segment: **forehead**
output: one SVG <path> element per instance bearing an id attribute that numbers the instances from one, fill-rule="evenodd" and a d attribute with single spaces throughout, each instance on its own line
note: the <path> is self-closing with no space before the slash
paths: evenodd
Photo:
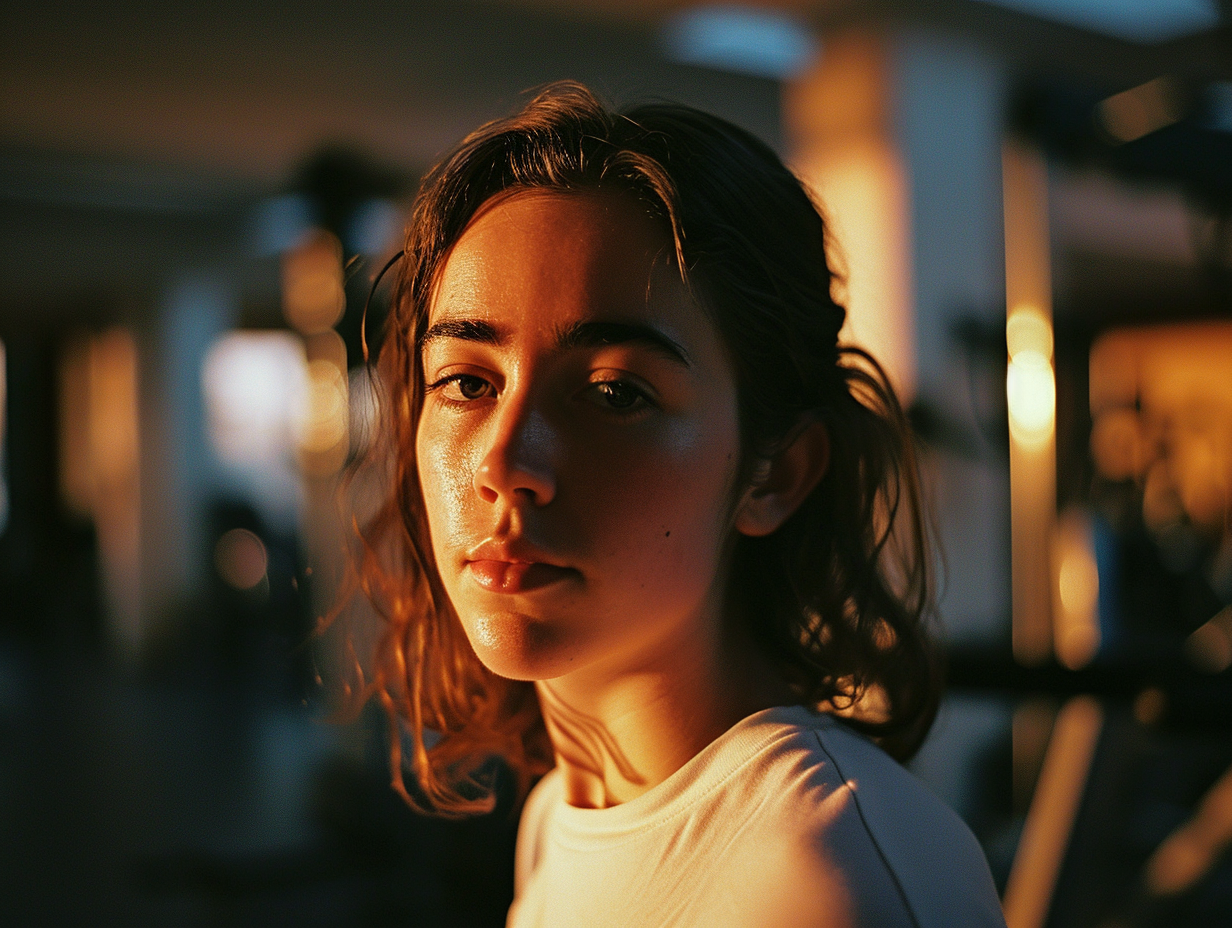
<path id="1" fill-rule="evenodd" d="M 543 316 L 577 313 L 604 316 L 650 310 L 666 296 L 681 297 L 685 288 L 675 267 L 672 240 L 666 229 L 630 196 L 618 193 L 521 190 L 494 197 L 473 218 L 446 257 L 433 292 L 429 315 L 433 321 L 446 317 L 492 318 L 531 304 Z"/>

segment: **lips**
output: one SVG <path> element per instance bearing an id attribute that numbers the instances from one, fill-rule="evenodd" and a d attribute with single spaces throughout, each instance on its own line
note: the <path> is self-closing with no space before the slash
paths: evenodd
<path id="1" fill-rule="evenodd" d="M 563 580 L 573 573 L 570 569 L 542 563 L 512 562 L 492 560 L 468 561 L 467 568 L 477 584 L 490 592 L 513 594 L 538 589 Z"/>
<path id="2" fill-rule="evenodd" d="M 488 539 L 467 554 L 465 568 L 477 585 L 490 592 L 509 594 L 528 592 L 543 588 L 577 575 L 576 570 L 549 562 L 550 556 L 521 541 Z"/>

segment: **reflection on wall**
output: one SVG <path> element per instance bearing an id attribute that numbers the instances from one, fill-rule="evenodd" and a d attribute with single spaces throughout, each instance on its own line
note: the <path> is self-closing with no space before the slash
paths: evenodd
<path id="1" fill-rule="evenodd" d="M 110 623 L 121 651 L 130 657 L 135 656 L 142 639 L 141 541 L 138 406 L 138 355 L 132 332 L 118 328 L 95 335 L 84 335 L 70 342 L 63 356 L 60 371 L 60 425 L 61 493 L 68 510 L 94 522 L 97 534 L 104 595 Z"/>

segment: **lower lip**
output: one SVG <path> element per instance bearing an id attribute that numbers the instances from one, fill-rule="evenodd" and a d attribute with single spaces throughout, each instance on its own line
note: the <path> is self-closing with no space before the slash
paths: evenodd
<path id="1" fill-rule="evenodd" d="M 494 560 L 474 560 L 467 563 L 470 573 L 480 587 L 491 592 L 511 594 L 531 591 L 560 582 L 576 572 L 570 569 L 542 563 L 510 562 Z"/>

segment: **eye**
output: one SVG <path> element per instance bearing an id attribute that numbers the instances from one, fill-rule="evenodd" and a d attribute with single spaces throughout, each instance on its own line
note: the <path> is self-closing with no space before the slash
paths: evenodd
<path id="1" fill-rule="evenodd" d="M 427 386 L 427 393 L 441 391 L 443 398 L 451 402 L 468 402 L 481 399 L 494 394 L 494 389 L 491 383 L 481 377 L 468 374 L 454 374 Z"/>
<path id="2" fill-rule="evenodd" d="M 594 383 L 588 391 L 593 402 L 616 412 L 632 412 L 649 404 L 646 393 L 629 382 L 617 380 Z"/>

